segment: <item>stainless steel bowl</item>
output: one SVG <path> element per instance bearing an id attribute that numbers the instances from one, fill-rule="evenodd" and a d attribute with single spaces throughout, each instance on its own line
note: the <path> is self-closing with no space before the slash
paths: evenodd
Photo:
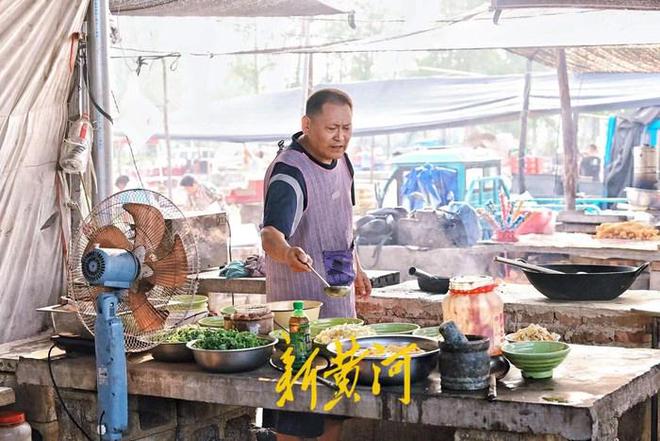
<path id="1" fill-rule="evenodd" d="M 154 347 L 151 352 L 154 359 L 158 361 L 169 362 L 188 362 L 193 361 L 193 352 L 187 347 L 185 342 L 178 342 L 176 343 L 161 343 Z"/>
<path id="2" fill-rule="evenodd" d="M 625 190 L 628 202 L 632 207 L 647 209 L 660 209 L 660 190 L 641 189 L 639 188 L 627 187 Z"/>
<path id="3" fill-rule="evenodd" d="M 199 349 L 194 347 L 196 340 L 191 341 L 186 344 L 187 348 L 191 349 L 196 363 L 206 370 L 213 372 L 227 373 L 249 371 L 268 363 L 278 339 L 270 336 L 264 336 L 260 338 L 270 341 L 266 345 L 248 349 L 224 350 L 211 350 Z"/>
<path id="4" fill-rule="evenodd" d="M 411 355 L 410 370 L 410 383 L 425 379 L 437 366 L 439 354 L 438 342 L 430 338 L 412 335 L 379 335 L 360 337 L 356 338 L 356 342 L 362 347 L 372 346 L 375 342 L 384 345 L 388 344 L 407 345 L 413 342 L 426 352 Z M 359 363 L 358 384 L 373 385 L 374 377 L 373 365 L 377 365 L 380 369 L 379 380 L 380 385 L 402 385 L 405 379 L 404 370 L 393 376 L 388 376 L 388 368 L 380 364 L 387 357 L 379 356 L 377 357 L 365 357 Z M 328 351 L 333 357 L 337 354 L 335 341 L 327 346 Z M 340 343 L 344 351 L 349 350 L 351 346 L 351 340 L 342 340 Z"/>

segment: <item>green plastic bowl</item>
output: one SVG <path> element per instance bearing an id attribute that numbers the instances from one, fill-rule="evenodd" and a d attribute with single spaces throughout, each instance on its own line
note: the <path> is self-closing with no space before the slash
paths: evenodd
<path id="1" fill-rule="evenodd" d="M 190 295 L 177 295 L 172 297 L 170 301 L 179 303 L 175 304 L 170 304 L 165 308 L 170 311 L 176 311 L 180 312 L 187 311 L 200 311 L 208 309 L 208 298 L 204 296 L 198 294 L 194 296 Z"/>
<path id="2" fill-rule="evenodd" d="M 203 327 L 214 328 L 224 328 L 224 318 L 219 316 L 215 316 L 211 317 L 207 317 L 203 318 L 198 321 L 198 324 Z"/>
<path id="3" fill-rule="evenodd" d="M 313 339 L 322 331 L 331 327 L 340 325 L 349 324 L 363 325 L 364 321 L 360 319 L 354 318 L 349 318 L 338 317 L 334 318 L 324 318 L 316 320 L 310 322 L 310 330 L 311 338 Z"/>
<path id="4" fill-rule="evenodd" d="M 435 326 L 431 327 L 426 327 L 415 330 L 411 333 L 414 335 L 426 337 L 434 339 L 437 341 L 444 341 L 443 337 L 439 331 L 439 326 Z"/>
<path id="5" fill-rule="evenodd" d="M 563 342 L 543 341 L 528 341 L 524 342 L 506 343 L 502 346 L 502 351 L 505 357 L 516 367 L 521 370 L 523 377 L 533 379 L 547 379 L 552 377 L 553 373 L 553 369 L 563 362 L 570 350 L 569 345 Z"/>
<path id="6" fill-rule="evenodd" d="M 412 334 L 416 330 L 420 329 L 419 325 L 411 323 L 376 323 L 367 325 L 367 326 L 371 328 L 378 334 Z"/>
<path id="7" fill-rule="evenodd" d="M 236 311 L 235 306 L 231 305 L 223 307 L 220 311 L 220 314 L 223 316 L 230 316 Z"/>
<path id="8" fill-rule="evenodd" d="M 285 331 L 281 329 L 276 329 L 267 334 L 271 337 L 279 339 L 277 343 L 274 347 L 282 351 L 285 351 L 287 346 L 285 338 L 286 337 L 284 336 L 289 334 Z"/>

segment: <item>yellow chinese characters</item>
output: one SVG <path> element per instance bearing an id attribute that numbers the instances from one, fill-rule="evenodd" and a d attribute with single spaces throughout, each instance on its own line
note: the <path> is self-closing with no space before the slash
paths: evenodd
<path id="1" fill-rule="evenodd" d="M 357 388 L 357 383 L 361 362 L 367 357 L 369 361 L 370 367 L 373 371 L 373 381 L 371 389 L 373 395 L 379 395 L 381 391 L 380 380 L 381 369 L 385 371 L 389 377 L 400 375 L 403 371 L 404 383 L 403 397 L 398 399 L 405 405 L 410 404 L 410 375 L 411 355 L 424 351 L 413 343 L 406 345 L 384 345 L 375 344 L 366 348 L 361 348 L 355 339 L 351 337 L 351 345 L 347 349 L 338 342 L 335 346 L 337 350 L 336 356 L 331 359 L 331 368 L 322 374 L 326 378 L 331 378 L 337 386 L 337 390 L 333 396 L 323 407 L 324 411 L 330 411 L 344 398 L 352 399 L 354 403 L 359 402 L 361 398 Z M 310 390 L 311 397 L 310 404 L 310 409 L 315 410 L 317 401 L 316 380 L 317 370 L 314 366 L 314 359 L 318 353 L 317 347 L 295 375 L 292 368 L 294 359 L 291 348 L 288 348 L 282 357 L 285 368 L 285 372 L 276 384 L 276 391 L 282 394 L 277 403 L 279 407 L 284 406 L 286 402 L 294 400 L 293 387 L 296 382 L 300 381 L 302 391 Z"/>

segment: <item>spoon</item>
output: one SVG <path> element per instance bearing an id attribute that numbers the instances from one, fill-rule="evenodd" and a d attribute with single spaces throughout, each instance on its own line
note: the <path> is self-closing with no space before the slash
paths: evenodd
<path id="1" fill-rule="evenodd" d="M 518 260 L 513 260 L 495 256 L 494 260 L 497 262 L 536 272 L 548 274 L 565 274 L 563 272 L 531 264 L 524 261 Z"/>
<path id="2" fill-rule="evenodd" d="M 312 267 L 309 263 L 305 263 L 315 275 L 321 280 L 324 285 L 324 293 L 331 297 L 345 297 L 350 291 L 350 287 L 346 286 L 332 286 Z"/>

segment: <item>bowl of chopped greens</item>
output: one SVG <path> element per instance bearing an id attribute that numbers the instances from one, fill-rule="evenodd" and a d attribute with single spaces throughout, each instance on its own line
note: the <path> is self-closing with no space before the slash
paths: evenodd
<path id="1" fill-rule="evenodd" d="M 193 356 L 192 351 L 185 346 L 189 341 L 197 339 L 206 331 L 203 327 L 194 326 L 186 326 L 167 332 L 160 343 L 152 349 L 152 355 L 155 360 L 167 362 L 186 362 L 193 361 Z"/>
<path id="2" fill-rule="evenodd" d="M 242 331 L 219 329 L 207 329 L 198 339 L 188 342 L 187 347 L 192 351 L 195 362 L 204 369 L 213 372 L 227 373 L 253 370 L 267 363 L 273 352 L 274 347 L 278 341 L 276 337 L 264 336 L 258 336 L 246 331 Z"/>

